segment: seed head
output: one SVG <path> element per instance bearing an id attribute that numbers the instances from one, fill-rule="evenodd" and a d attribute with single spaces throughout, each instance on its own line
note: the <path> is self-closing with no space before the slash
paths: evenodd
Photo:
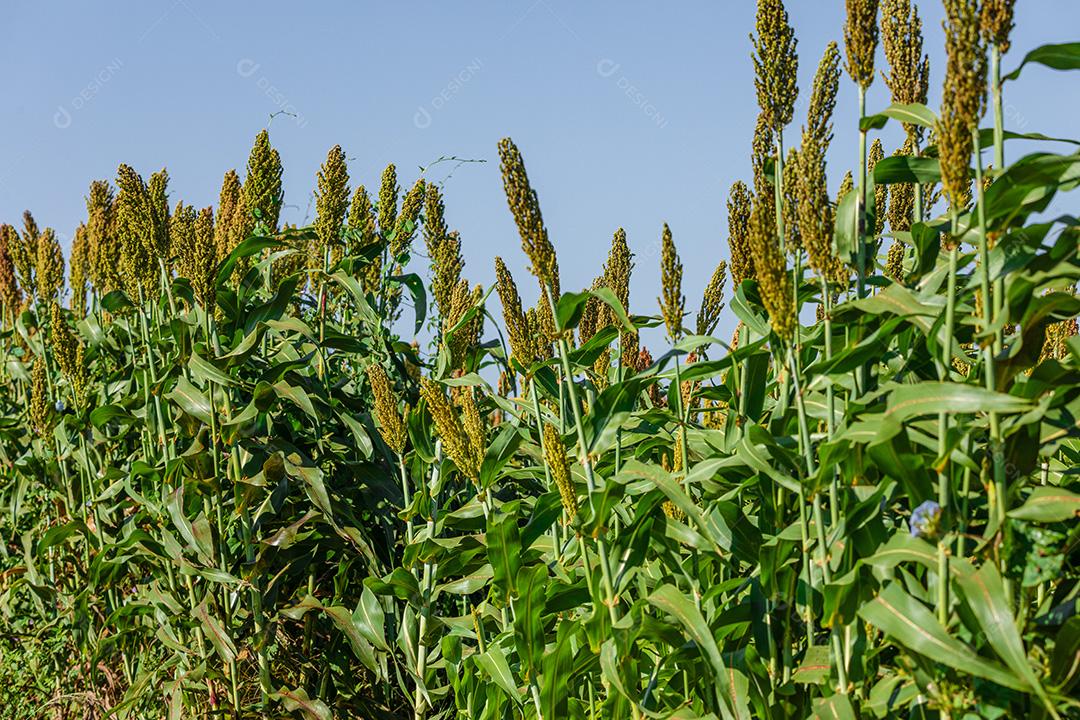
<path id="1" fill-rule="evenodd" d="M 774 193 L 773 184 L 767 172 L 769 162 L 773 160 L 774 152 L 775 135 L 764 113 L 759 113 L 755 126 L 751 149 L 751 161 L 753 176 L 754 193 L 763 201 L 769 202 L 770 206 L 774 203 Z"/>
<path id="2" fill-rule="evenodd" d="M 68 285 L 71 291 L 70 308 L 77 317 L 85 316 L 91 248 L 88 239 L 88 232 L 85 224 L 81 223 L 76 229 L 71 248 L 70 256 Z"/>
<path id="3" fill-rule="evenodd" d="M 317 174 L 316 215 L 315 229 L 317 240 L 310 260 L 313 268 L 321 270 L 330 249 L 340 247 L 341 241 L 341 232 L 349 205 L 349 178 L 345 154 L 340 145 L 336 145 L 329 150 L 326 160 Z"/>
<path id="4" fill-rule="evenodd" d="M 785 259 L 780 250 L 772 208 L 755 198 L 750 220 L 750 247 L 754 256 L 760 295 L 763 303 L 769 315 L 773 330 L 784 340 L 788 340 L 793 336 L 796 322 L 791 289 L 791 278 L 786 266 Z"/>
<path id="5" fill-rule="evenodd" d="M 450 299 L 453 289 L 460 279 L 464 264 L 461 252 L 461 242 L 459 233 L 449 233 L 445 220 L 443 199 L 438 185 L 434 183 L 425 183 L 424 221 L 424 238 L 432 272 L 432 292 L 436 306 L 441 314 L 449 310 Z"/>
<path id="6" fill-rule="evenodd" d="M 11 255 L 19 286 L 26 292 L 28 300 L 32 300 L 37 288 L 35 273 L 37 264 L 37 250 L 40 231 L 31 213 L 27 209 L 24 213 L 24 229 L 21 235 L 16 235 L 13 229 L 8 231 L 8 248 Z"/>
<path id="7" fill-rule="evenodd" d="M 986 88 L 986 56 L 979 29 L 978 0 L 945 0 L 946 19 L 943 24 L 945 29 L 947 62 L 942 106 L 936 130 L 941 166 L 943 191 L 951 206 L 959 210 L 965 207 L 970 200 L 970 165 L 973 149 L 973 133 L 982 114 Z"/>
<path id="8" fill-rule="evenodd" d="M 913 222 L 914 198 L 914 184 L 908 183 L 892 184 L 889 193 L 889 198 L 887 214 L 891 231 L 895 233 L 909 231 Z M 914 147 L 912 137 L 908 136 L 903 146 L 897 149 L 893 156 L 907 156 L 913 154 Z"/>
<path id="9" fill-rule="evenodd" d="M 57 364 L 68 382 L 76 405 L 80 408 L 85 408 L 89 383 L 87 373 L 84 348 L 69 327 L 59 305 L 55 303 L 50 307 L 50 341 Z"/>
<path id="10" fill-rule="evenodd" d="M 140 294 L 146 295 L 156 285 L 157 273 L 149 239 L 154 237 L 155 229 L 154 213 L 147 186 L 137 172 L 125 163 L 118 167 L 117 184 L 119 191 L 116 201 L 116 236 L 121 250 L 120 275 L 126 292 L 132 301 L 138 301 Z"/>
<path id="11" fill-rule="evenodd" d="M 500 256 L 495 257 L 496 273 L 496 286 L 502 309 L 512 356 L 525 368 L 535 361 L 537 354 L 535 339 L 528 325 L 528 319 L 522 308 L 519 292 L 511 273 Z"/>
<path id="12" fill-rule="evenodd" d="M 480 465 L 471 445 L 471 439 L 443 391 L 442 386 L 423 376 L 420 381 L 420 394 L 425 401 L 435 426 L 436 432 L 447 454 L 464 476 L 471 479 L 479 478 Z"/>
<path id="13" fill-rule="evenodd" d="M 665 222 L 662 233 L 661 267 L 662 295 L 658 300 L 669 338 L 676 340 L 680 337 L 682 330 L 682 320 L 685 313 L 685 298 L 682 292 L 682 280 L 683 268 L 675 247 L 670 229 Z"/>
<path id="14" fill-rule="evenodd" d="M 927 99 L 929 72 L 929 56 L 923 53 L 923 41 L 922 26 L 917 7 L 909 0 L 883 0 L 881 24 L 882 42 L 890 73 L 883 75 L 883 79 L 891 94 L 892 103 L 900 104 L 925 104 Z M 904 122 L 903 127 L 910 138 L 918 140 L 922 130 L 920 126 Z"/>
<path id="15" fill-rule="evenodd" d="M 239 178 L 235 170 L 229 170 L 224 176 L 220 192 L 216 223 L 214 230 L 214 242 L 217 259 L 220 264 L 239 243 L 243 239 L 238 231 L 241 229 L 245 212 L 243 207 L 242 188 Z"/>
<path id="16" fill-rule="evenodd" d="M 395 164 L 390 163 L 384 170 L 381 180 L 378 203 L 378 219 L 379 231 L 386 239 L 396 226 L 399 189 Z"/>
<path id="17" fill-rule="evenodd" d="M 43 358 L 37 357 L 33 363 L 31 373 L 31 390 L 28 411 L 31 428 L 43 439 L 47 437 L 53 426 L 52 417 L 52 403 L 50 403 L 46 363 Z"/>
<path id="18" fill-rule="evenodd" d="M 1010 48 L 1010 35 L 1014 25 L 1014 10 L 1015 0 L 983 0 L 981 12 L 981 30 L 985 42 L 990 45 L 996 45 L 1003 56 Z"/>
<path id="19" fill-rule="evenodd" d="M 625 310 L 629 313 L 630 281 L 633 268 L 633 256 L 628 246 L 625 230 L 620 228 L 615 231 L 607 260 L 604 266 L 604 286 L 610 289 L 619 300 Z"/>
<path id="20" fill-rule="evenodd" d="M 852 80 L 865 90 L 872 84 L 874 73 L 874 57 L 876 50 L 878 32 L 877 21 L 878 0 L 846 0 L 846 8 L 847 12 L 844 33 L 847 58 L 847 71 Z"/>
<path id="21" fill-rule="evenodd" d="M 172 218 L 174 252 L 177 256 L 177 269 L 179 274 L 189 280 L 196 299 L 205 309 L 212 309 L 216 302 L 216 278 L 218 263 L 216 244 L 214 233 L 214 221 L 212 208 L 208 207 L 196 212 L 193 207 L 179 203 Z"/>
<path id="22" fill-rule="evenodd" d="M 834 277 L 837 260 L 832 247 L 835 212 L 828 195 L 826 180 L 825 153 L 821 139 L 808 132 L 804 132 L 803 145 L 799 154 L 798 182 L 796 190 L 799 198 L 798 213 L 798 224 L 808 256 L 809 264 L 820 277 L 830 280 Z"/>
<path id="23" fill-rule="evenodd" d="M 797 185 L 798 181 L 799 152 L 794 148 L 789 148 L 783 168 L 781 192 L 785 237 L 785 250 L 793 256 L 800 254 L 803 248 L 801 234 L 798 224 L 798 194 Z"/>
<path id="24" fill-rule="evenodd" d="M 243 207 L 241 240 L 247 237 L 259 222 L 272 234 L 277 232 L 280 212 L 283 201 L 282 176 L 283 170 L 279 152 L 271 146 L 267 129 L 258 132 L 248 160 L 246 177 L 242 189 Z"/>
<path id="25" fill-rule="evenodd" d="M 406 194 L 402 202 L 401 211 L 396 220 L 390 245 L 391 255 L 396 258 L 401 257 L 409 251 L 410 246 L 424 201 L 425 189 L 425 182 L 421 177 Z"/>
<path id="26" fill-rule="evenodd" d="M 151 175 L 147 184 L 147 193 L 151 218 L 152 234 L 148 240 L 148 252 L 155 262 L 155 269 L 158 259 L 167 260 L 170 256 L 169 242 L 170 238 L 170 218 L 167 189 L 169 177 L 165 168 Z"/>
<path id="27" fill-rule="evenodd" d="M 722 259 L 714 271 L 704 293 L 702 303 L 697 317 L 696 330 L 698 335 L 708 335 L 712 333 L 718 323 L 721 311 L 723 307 L 724 286 L 726 279 L 727 264 Z"/>
<path id="28" fill-rule="evenodd" d="M 90 265 L 89 272 L 90 280 L 98 295 L 103 296 L 120 287 L 121 248 L 115 233 L 115 210 L 113 189 L 107 180 L 97 180 L 91 182 L 86 202 L 88 219 L 86 224 L 88 237 Z"/>
<path id="29" fill-rule="evenodd" d="M 571 472 L 565 445 L 559 432 L 551 424 L 545 423 L 543 428 L 544 440 L 545 460 L 552 478 L 558 489 L 566 516 L 571 520 L 577 515 L 578 507 L 577 491 L 572 482 Z"/>
<path id="30" fill-rule="evenodd" d="M 0 302 L 3 306 L 3 313 L 0 317 L 0 327 L 6 326 L 9 313 L 15 313 L 22 302 L 22 293 L 16 277 L 14 264 L 10 250 L 12 245 L 19 242 L 16 232 L 10 225 L 0 225 Z"/>
<path id="31" fill-rule="evenodd" d="M 903 242 L 896 238 L 893 242 L 888 251 L 884 270 L 885 275 L 896 282 L 902 282 L 904 277 L 903 268 L 903 261 L 905 256 L 906 248 Z"/>
<path id="32" fill-rule="evenodd" d="M 391 386 L 388 376 L 381 365 L 374 363 L 367 368 L 367 377 L 371 386 L 375 413 L 379 426 L 379 432 L 387 446 L 400 456 L 405 448 L 407 433 L 403 419 L 398 407 L 398 399 Z"/>
<path id="33" fill-rule="evenodd" d="M 459 414 L 461 424 L 468 441 L 469 449 L 476 472 L 470 477 L 477 478 L 482 465 L 487 446 L 487 428 L 480 415 L 473 389 L 467 386 L 456 386 L 451 389 L 451 399 Z"/>
<path id="34" fill-rule="evenodd" d="M 798 58 L 796 51 L 797 42 L 782 0 L 758 0 L 756 18 L 756 36 L 750 35 L 754 50 L 753 59 L 758 103 L 766 124 L 778 134 L 790 122 L 798 93 L 797 80 Z"/>
<path id="35" fill-rule="evenodd" d="M 745 278 L 755 278 L 754 259 L 749 247 L 749 224 L 752 202 L 750 191 L 743 182 L 737 181 L 731 187 L 727 204 L 729 237 L 730 267 L 733 286 L 738 287 Z"/>
<path id="36" fill-rule="evenodd" d="M 378 241 L 375 215 L 370 198 L 364 186 L 360 184 L 354 193 L 348 215 L 348 222 L 349 228 L 357 237 L 353 252 L 361 251 Z M 362 282 L 364 293 L 374 293 L 378 289 L 381 272 L 381 254 L 376 254 L 363 269 Z"/>
<path id="37" fill-rule="evenodd" d="M 807 136 L 811 137 L 827 148 L 833 136 L 832 116 L 834 111 L 839 84 L 841 59 L 837 44 L 831 41 L 827 46 L 815 73 L 807 116 L 807 124 L 803 131 L 804 143 Z"/>
<path id="38" fill-rule="evenodd" d="M 65 266 L 63 253 L 55 234 L 52 228 L 46 228 L 38 237 L 35 272 L 38 302 L 48 305 L 57 301 L 63 288 Z"/>
<path id="39" fill-rule="evenodd" d="M 883 231 L 887 212 L 888 185 L 883 184 L 875 184 L 874 194 L 875 206 L 875 237 L 880 238 Z M 877 163 L 884 159 L 884 152 L 880 139 L 875 139 L 869 150 L 867 159 L 868 163 L 868 174 L 872 175 Z"/>
<path id="40" fill-rule="evenodd" d="M 542 285 L 551 288 L 553 299 L 558 299 L 558 266 L 554 248 L 549 240 L 543 221 L 536 192 L 530 185 L 523 159 L 516 145 L 508 138 L 503 138 L 498 145 L 505 194 L 520 235 L 523 249 L 531 264 L 530 270 L 540 281 Z"/>
<path id="41" fill-rule="evenodd" d="M 454 289 L 451 298 L 449 312 L 443 322 L 444 343 L 449 353 L 450 367 L 454 369 L 463 369 L 468 353 L 478 344 L 483 325 L 482 308 L 478 308 L 471 319 L 454 331 L 455 326 L 462 322 L 468 312 L 479 305 L 483 297 L 482 286 L 476 285 L 471 291 L 467 279 L 462 279 Z"/>

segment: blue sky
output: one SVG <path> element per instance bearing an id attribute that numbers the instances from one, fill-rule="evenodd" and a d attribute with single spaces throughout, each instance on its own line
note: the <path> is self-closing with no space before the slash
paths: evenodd
<path id="1" fill-rule="evenodd" d="M 376 186 L 383 166 L 395 161 L 403 186 L 440 156 L 453 156 L 487 163 L 441 163 L 428 169 L 428 178 L 445 181 L 448 221 L 462 233 L 468 278 L 488 285 L 493 279 L 493 255 L 503 255 L 522 280 L 526 263 L 501 188 L 495 142 L 509 134 L 521 148 L 561 262 L 564 289 L 585 287 L 598 272 L 615 228 L 624 227 L 637 258 L 630 305 L 638 312 L 656 312 L 660 225 L 668 221 L 683 259 L 688 310 L 696 311 L 701 290 L 718 260 L 727 257 L 725 196 L 732 181 L 749 178 L 749 144 L 756 112 L 748 33 L 754 28 L 752 0 L 668 3 L 531 0 L 496 2 L 213 2 L 209 0 L 146 0 L 108 4 L 6 0 L 0 7 L 0 60 L 7 71 L 0 153 L 0 221 L 18 224 L 26 207 L 67 242 L 85 213 L 83 198 L 92 178 L 111 178 L 122 161 L 146 174 L 167 165 L 172 198 L 200 206 L 215 203 L 224 171 L 243 167 L 254 135 L 280 110 L 269 129 L 285 165 L 285 221 L 302 222 L 311 216 L 315 173 L 332 144 L 344 146 L 354 181 Z M 1006 124 L 1011 130 L 1075 136 L 1080 109 L 1080 78 L 1033 66 L 1007 87 Z M 789 11 L 799 39 L 801 100 L 788 138 L 795 139 L 814 69 L 828 40 L 842 41 L 843 3 L 838 0 L 788 0 Z M 1019 3 L 1013 49 L 1004 61 L 1006 71 L 1039 44 L 1079 39 L 1080 4 L 1073 0 L 1030 0 Z M 855 89 L 843 78 L 830 169 L 834 184 L 855 159 Z M 939 103 L 943 69 L 940 2 L 920 3 L 931 61 L 931 107 Z M 878 77 L 868 97 L 870 111 L 888 105 L 887 89 Z M 887 154 L 896 146 L 897 132 L 883 134 Z M 1011 145 L 1012 157 L 1038 147 Z M 728 315 L 718 332 L 729 332 L 734 323 Z"/>

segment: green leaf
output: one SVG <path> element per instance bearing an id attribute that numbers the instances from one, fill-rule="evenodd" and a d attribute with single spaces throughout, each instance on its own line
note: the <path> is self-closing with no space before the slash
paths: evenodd
<path id="1" fill-rule="evenodd" d="M 202 626 L 204 635 L 208 638 L 223 661 L 228 664 L 236 660 L 237 652 L 232 640 L 217 619 L 210 615 L 205 602 L 196 607 L 192 612 Z"/>
<path id="2" fill-rule="evenodd" d="M 1057 44 L 1047 44 L 1039 47 L 1027 53 L 1018 67 L 1011 72 L 1002 77 L 1002 82 L 1013 80 L 1019 77 L 1023 68 L 1030 63 L 1040 64 L 1056 70 L 1069 70 L 1080 69 L 1080 42 Z"/>
<path id="3" fill-rule="evenodd" d="M 593 294 L 587 291 L 573 293 L 563 293 L 556 304 L 556 328 L 561 331 L 567 331 L 577 327 L 585 308 L 586 303 Z"/>
<path id="4" fill-rule="evenodd" d="M 477 665 L 517 704 L 521 704 L 522 699 L 521 694 L 514 680 L 504 652 L 498 645 L 491 645 L 486 652 L 475 656 Z"/>
<path id="5" fill-rule="evenodd" d="M 569 679 L 574 666 L 573 623 L 559 623 L 555 648 L 544 657 L 541 679 L 541 704 L 544 718 L 562 718 L 569 717 L 567 710 L 569 695 Z"/>
<path id="6" fill-rule="evenodd" d="M 211 424 L 211 417 L 213 410 L 206 396 L 182 376 L 177 379 L 174 389 L 164 397 L 176 404 L 186 413 L 207 425 Z"/>
<path id="7" fill-rule="evenodd" d="M 1030 664 L 1017 626 L 1007 602 L 1002 580 L 993 562 L 987 562 L 976 572 L 969 564 L 954 575 L 955 584 L 960 588 L 967 605 L 976 619 L 986 639 L 997 654 L 1017 676 L 1027 683 L 1047 708 L 1052 709 L 1052 704 Z"/>
<path id="8" fill-rule="evenodd" d="M 1080 496 L 1062 488 L 1051 486 L 1039 486 L 1032 491 L 1023 505 L 1008 512 L 1008 516 L 1021 520 L 1040 522 L 1059 522 L 1076 518 L 1080 513 Z"/>
<path id="9" fill-rule="evenodd" d="M 873 172 L 873 177 L 875 184 L 880 185 L 903 183 L 920 183 L 924 184 L 941 181 L 940 161 L 936 158 L 901 155 L 884 158 L 875 165 Z"/>
<path id="10" fill-rule="evenodd" d="M 737 671 L 728 668 L 725 663 L 711 631 L 699 609 L 673 585 L 665 584 L 653 592 L 648 598 L 648 603 L 673 616 L 690 636 L 713 670 L 714 676 L 719 685 L 719 695 L 722 701 L 721 710 L 724 717 L 739 720 L 750 717 L 748 701 L 737 677 Z"/>
<path id="11" fill-rule="evenodd" d="M 415 314 L 415 318 L 414 333 L 418 333 L 421 329 L 426 316 L 427 308 L 427 296 L 424 281 L 415 273 L 400 275 L 392 275 L 387 279 L 406 286 L 412 295 Z"/>
<path id="12" fill-rule="evenodd" d="M 983 678 L 1015 690 L 1026 691 L 1030 687 L 1004 667 L 981 657 L 966 645 L 949 635 L 936 618 L 924 605 L 906 593 L 899 583 L 894 582 L 887 587 L 871 602 L 863 606 L 859 611 L 860 617 L 885 633 L 895 642 L 906 648 L 967 674 Z"/>
<path id="13" fill-rule="evenodd" d="M 935 127 L 937 119 L 933 111 L 923 104 L 898 104 L 894 103 L 879 113 L 865 117 L 860 120 L 860 130 L 865 131 L 872 129 L 882 129 L 886 124 L 888 119 L 894 119 L 901 122 L 931 128 Z"/>
<path id="14" fill-rule="evenodd" d="M 514 609 L 514 638 L 517 649 L 517 654 L 527 679 L 535 678 L 540 668 L 545 647 L 544 629 L 541 617 L 544 611 L 546 586 L 548 578 L 547 565 L 539 564 L 523 571 L 519 589 L 519 597 L 513 601 Z"/>
<path id="15" fill-rule="evenodd" d="M 902 421 L 923 415 L 936 415 L 943 412 L 947 414 L 967 414 L 983 412 L 1016 413 L 1030 409 L 1030 403 L 1022 398 L 989 390 L 979 386 L 937 382 L 923 382 L 918 384 L 898 386 L 890 393 L 884 415 L 898 421 Z"/>
<path id="16" fill-rule="evenodd" d="M 488 525 L 487 540 L 488 556 L 494 571 L 493 584 L 493 591 L 503 604 L 513 595 L 517 595 L 517 584 L 521 566 L 521 548 L 517 523 L 517 516 L 513 514 L 506 514 Z"/>

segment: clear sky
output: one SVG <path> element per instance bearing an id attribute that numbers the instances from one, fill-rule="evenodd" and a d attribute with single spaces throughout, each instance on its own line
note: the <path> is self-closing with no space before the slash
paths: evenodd
<path id="1" fill-rule="evenodd" d="M 412 183 L 421 167 L 444 155 L 487 161 L 483 164 L 442 163 L 429 169 L 428 178 L 445 181 L 448 222 L 462 233 L 468 278 L 486 285 L 493 281 L 493 255 L 503 254 L 523 285 L 526 264 L 501 189 L 496 142 L 509 134 L 521 148 L 560 259 L 564 289 L 584 288 L 599 271 L 615 228 L 624 227 L 637 260 L 630 304 L 637 312 L 656 312 L 660 225 L 669 222 L 684 263 L 688 310 L 696 311 L 702 289 L 716 263 L 727 256 L 725 199 L 731 182 L 749 178 L 749 144 L 757 111 L 749 46 L 755 5 L 751 0 L 667 2 L 574 2 L 570 0 L 517 0 L 498 2 L 224 2 L 220 0 L 123 0 L 108 4 L 55 0 L 4 0 L 0 5 L 0 56 L 5 82 L 0 141 L 0 221 L 17 224 L 28 207 L 42 226 L 53 226 L 66 244 L 85 213 L 84 196 L 92 178 L 114 178 L 118 162 L 129 163 L 145 175 L 167 165 L 172 199 L 200 206 L 215 203 L 224 171 L 243 168 L 253 137 L 279 109 L 269 131 L 285 167 L 285 221 L 310 219 L 315 173 L 332 144 L 344 146 L 354 181 L 376 188 L 383 166 L 395 161 L 403 187 Z M 1080 136 L 1080 76 L 1031 66 L 1006 92 L 1006 124 L 1015 131 Z M 839 0 L 787 0 L 799 43 L 800 104 L 788 136 L 793 141 L 804 116 L 811 77 L 828 40 L 842 41 L 844 3 Z M 1021 0 L 1007 70 L 1038 44 L 1080 40 L 1080 3 L 1075 0 Z M 834 184 L 855 159 L 855 89 L 843 77 L 829 170 Z M 931 62 L 931 107 L 938 106 L 943 72 L 940 1 L 926 0 L 920 4 Z M 889 95 L 879 76 L 870 91 L 868 110 L 884 109 Z M 1013 158 L 1038 146 L 1012 143 L 1008 151 Z M 887 155 L 898 143 L 896 129 L 884 134 Z M 728 313 L 718 333 L 730 332 L 733 322 Z"/>

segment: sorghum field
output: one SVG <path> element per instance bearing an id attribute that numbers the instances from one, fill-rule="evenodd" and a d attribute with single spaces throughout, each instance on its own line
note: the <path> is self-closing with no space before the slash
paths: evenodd
<path id="1" fill-rule="evenodd" d="M 580 292 L 560 286 L 557 232 L 549 233 L 521 151 L 509 138 L 497 145 L 508 207 L 532 275 L 515 278 L 498 257 L 494 289 L 469 283 L 458 234 L 447 227 L 440 185 L 385 169 L 378 187 L 351 186 L 344 151 L 332 147 L 317 178 L 317 219 L 312 227 L 280 226 L 282 165 L 266 130 L 257 135 L 244 173 L 226 173 L 217 206 L 200 209 L 171 197 L 165 170 L 143 177 L 128 165 L 88 186 L 86 215 L 68 255 L 31 213 L 0 229 L 0 617 L 0 718 L 724 718 L 1080 718 L 1080 661 L 1080 341 L 1077 336 L 1080 221 L 1043 212 L 1080 182 L 1078 143 L 1003 128 L 1003 97 L 1033 63 L 1064 71 L 1080 69 L 1080 43 L 1011 50 L 1012 0 L 945 0 L 946 66 L 930 72 L 918 10 L 910 0 L 847 0 L 847 22 L 820 60 L 812 88 L 795 87 L 796 39 L 781 0 L 759 0 L 751 41 L 760 114 L 743 181 L 729 189 L 727 248 L 719 240 L 705 297 L 686 299 L 677 243 L 663 226 L 659 297 L 628 297 L 634 258 L 620 229 L 592 286 Z M 864 99 L 872 82 L 886 83 L 894 104 L 875 114 Z M 837 123 L 859 123 L 858 147 L 829 147 Z M 826 187 L 826 162 L 860 161 L 839 187 Z M 834 108 L 840 82 L 858 86 L 859 108 Z M 904 145 L 886 149 L 875 136 L 890 123 L 904 128 Z M 712 337 L 722 312 L 739 318 L 733 337 Z M 943 106 L 925 106 L 931 76 L 943 83 Z M 1080 75 L 1060 73 L 1061 92 L 1080 92 Z M 792 117 L 801 91 L 808 116 Z M 889 65 L 874 68 L 879 43 Z"/>

